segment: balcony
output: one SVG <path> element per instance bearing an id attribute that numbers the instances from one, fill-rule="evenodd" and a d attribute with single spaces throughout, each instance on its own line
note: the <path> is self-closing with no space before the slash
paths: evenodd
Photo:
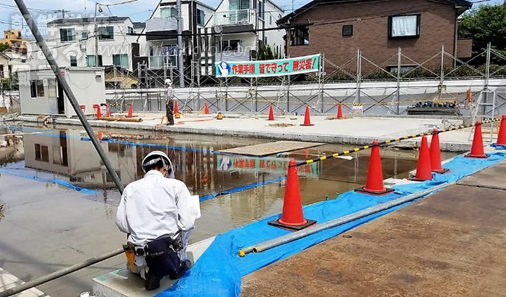
<path id="1" fill-rule="evenodd" d="M 170 17 L 166 18 L 152 18 L 146 22 L 146 40 L 150 41 L 153 40 L 163 40 L 172 38 L 176 38 L 177 34 L 177 22 L 176 18 Z"/>
<path id="2" fill-rule="evenodd" d="M 233 33 L 236 31 L 253 30 L 256 22 L 255 18 L 256 15 L 254 10 L 246 9 L 242 9 L 244 10 L 226 11 L 216 12 L 214 15 L 214 26 L 219 26 L 223 29 L 221 33 Z"/>

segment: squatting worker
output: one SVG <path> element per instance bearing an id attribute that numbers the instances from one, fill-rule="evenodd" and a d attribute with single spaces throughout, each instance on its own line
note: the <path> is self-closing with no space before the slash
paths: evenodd
<path id="1" fill-rule="evenodd" d="M 155 151 L 148 154 L 142 161 L 142 168 L 145 173 L 144 178 L 129 184 L 125 188 L 118 209 L 116 217 L 116 224 L 122 232 L 128 233 L 128 243 L 124 247 L 127 257 L 129 249 L 134 255 L 127 265 L 133 272 L 141 275 L 145 280 L 145 289 L 149 291 L 159 288 L 161 279 L 167 275 L 172 279 L 181 278 L 192 265 L 191 261 L 187 260 L 185 254 L 189 233 L 194 227 L 195 221 L 198 217 L 196 207 L 191 198 L 190 192 L 184 183 L 174 178 L 174 167 L 166 154 L 160 151 Z"/>
<path id="2" fill-rule="evenodd" d="M 165 85 L 167 90 L 166 93 L 167 97 L 166 102 L 166 111 L 167 121 L 168 121 L 167 125 L 174 125 L 174 113 L 173 115 L 174 107 L 174 91 L 172 87 L 172 83 L 170 79 L 166 79 L 165 81 Z"/>

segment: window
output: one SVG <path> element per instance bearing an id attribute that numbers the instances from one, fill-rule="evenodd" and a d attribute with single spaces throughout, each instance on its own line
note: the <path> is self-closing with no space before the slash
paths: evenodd
<path id="1" fill-rule="evenodd" d="M 90 67 L 95 67 L 95 56 L 93 55 L 89 55 L 91 56 L 87 56 L 87 66 Z M 98 66 L 96 67 L 102 67 L 102 55 L 99 55 L 98 58 Z"/>
<path id="2" fill-rule="evenodd" d="M 225 40 L 227 41 L 222 41 L 222 51 L 238 51 L 240 46 L 240 40 Z"/>
<path id="3" fill-rule="evenodd" d="M 88 39 L 88 32 L 84 31 L 82 33 L 82 39 L 84 40 Z"/>
<path id="4" fill-rule="evenodd" d="M 113 65 L 118 66 L 125 68 L 128 68 L 129 65 L 128 56 L 127 54 L 116 54 L 114 55 L 113 56 Z"/>
<path id="5" fill-rule="evenodd" d="M 406 15 L 402 16 L 395 16 L 389 17 L 389 38 L 415 37 L 418 37 L 420 34 L 420 15 Z"/>
<path id="6" fill-rule="evenodd" d="M 133 27 L 129 27 L 131 26 L 127 27 L 127 30 L 128 34 L 133 34 L 134 32 Z"/>
<path id="7" fill-rule="evenodd" d="M 33 98 L 44 97 L 44 88 L 43 81 L 41 80 L 37 80 L 35 81 L 31 81 L 30 87 L 31 91 L 31 97 Z"/>
<path id="8" fill-rule="evenodd" d="M 291 46 L 309 45 L 309 28 L 307 27 L 296 27 L 291 29 L 290 36 Z"/>
<path id="9" fill-rule="evenodd" d="M 177 18 L 178 16 L 177 8 L 175 7 L 162 7 L 160 11 L 161 17 L 162 19 Z"/>
<path id="10" fill-rule="evenodd" d="M 344 25 L 342 29 L 342 36 L 346 37 L 347 36 L 352 36 L 353 34 L 353 25 Z"/>
<path id="11" fill-rule="evenodd" d="M 73 28 L 66 28 L 64 29 L 60 29 L 60 38 L 61 42 L 71 42 L 76 40 L 75 31 L 75 29 Z"/>
<path id="12" fill-rule="evenodd" d="M 77 57 L 75 56 L 70 56 L 70 66 L 75 67 L 77 67 Z"/>
<path id="13" fill-rule="evenodd" d="M 48 162 L 49 162 L 49 153 L 48 146 L 41 145 L 39 144 L 35 144 L 35 160 L 39 161 Z"/>
<path id="14" fill-rule="evenodd" d="M 260 1 L 258 1 L 259 18 L 264 19 L 264 2 Z"/>
<path id="15" fill-rule="evenodd" d="M 203 26 L 205 25 L 205 12 L 203 10 L 197 9 L 197 24 Z"/>
<path id="16" fill-rule="evenodd" d="M 100 27 L 99 30 L 99 40 L 114 40 L 114 27 L 110 26 L 106 26 L 108 27 Z"/>
<path id="17" fill-rule="evenodd" d="M 272 17 L 270 14 L 269 19 L 269 24 L 272 25 Z"/>

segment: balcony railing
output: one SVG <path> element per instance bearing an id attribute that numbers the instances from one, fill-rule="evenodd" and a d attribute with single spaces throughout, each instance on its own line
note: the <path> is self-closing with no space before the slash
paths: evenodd
<path id="1" fill-rule="evenodd" d="M 166 19 L 160 18 L 153 18 L 147 21 L 146 24 L 146 32 L 149 33 L 149 32 L 168 31 L 177 30 L 177 22 L 176 18 L 171 17 Z"/>
<path id="2" fill-rule="evenodd" d="M 242 10 L 228 11 L 216 12 L 214 16 L 214 21 L 215 19 L 214 25 L 226 26 L 229 25 L 245 25 L 254 24 L 255 16 L 255 11 L 248 9 L 244 9 Z"/>

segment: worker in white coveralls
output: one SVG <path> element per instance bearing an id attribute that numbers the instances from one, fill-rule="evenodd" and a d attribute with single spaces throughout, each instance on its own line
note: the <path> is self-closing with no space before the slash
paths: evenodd
<path id="1" fill-rule="evenodd" d="M 167 125 L 174 125 L 174 91 L 172 87 L 172 82 L 169 78 L 165 80 L 166 92 L 166 113 L 167 121 L 168 121 Z"/>
<path id="2" fill-rule="evenodd" d="M 187 259 L 186 249 L 191 231 L 194 227 L 195 220 L 200 217 L 200 208 L 198 204 L 198 196 L 191 196 L 187 186 L 181 181 L 174 178 L 174 167 L 166 154 L 160 151 L 155 151 L 148 154 L 142 161 L 142 168 L 145 173 L 144 178 L 131 183 L 125 187 L 118 209 L 116 217 L 116 224 L 121 231 L 128 234 L 128 243 L 123 247 L 129 261 L 127 265 L 132 272 L 139 274 L 145 279 L 145 289 L 149 291 L 160 287 L 160 280 L 167 275 L 172 279 L 181 278 L 192 265 L 191 261 Z"/>

